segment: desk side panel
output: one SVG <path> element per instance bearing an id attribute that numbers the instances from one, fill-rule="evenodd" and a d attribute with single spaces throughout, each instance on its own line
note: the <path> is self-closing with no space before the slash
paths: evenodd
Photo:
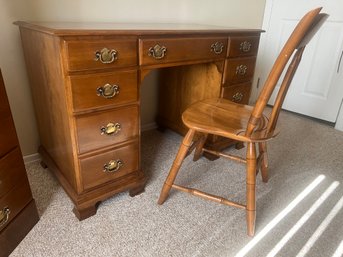
<path id="1" fill-rule="evenodd" d="M 58 169 L 56 175 L 62 184 L 66 182 L 76 190 L 76 184 L 74 160 L 73 158 L 74 154 L 72 141 L 71 128 L 67 103 L 66 98 L 66 90 L 60 55 L 61 51 L 60 38 L 23 28 L 20 28 L 27 70 L 29 78 L 39 132 L 41 145 L 52 160 L 54 160 L 55 164 Z"/>

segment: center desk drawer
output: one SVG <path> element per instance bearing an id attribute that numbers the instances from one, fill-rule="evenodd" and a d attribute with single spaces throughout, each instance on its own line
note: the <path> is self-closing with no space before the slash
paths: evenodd
<path id="1" fill-rule="evenodd" d="M 140 65 L 148 65 L 178 62 L 183 61 L 188 61 L 212 59 L 225 58 L 227 47 L 227 37 L 213 37 L 205 38 L 166 38 L 144 39 L 139 39 L 140 55 Z"/>
<path id="2" fill-rule="evenodd" d="M 133 66 L 137 65 L 137 48 L 136 39 L 95 39 L 90 39 L 70 41 L 65 41 L 68 57 L 68 67 L 70 71 L 86 70 L 91 69 L 98 69 Z"/>
<path id="3" fill-rule="evenodd" d="M 106 106 L 122 104 L 133 102 L 138 100 L 137 85 L 137 71 L 126 71 L 120 72 L 88 75 L 70 76 L 73 104 L 74 111 L 80 111 L 86 109 L 92 109 Z"/>
<path id="4" fill-rule="evenodd" d="M 139 127 L 138 120 L 138 106 L 134 105 L 132 106 L 113 110 L 83 115 L 76 118 L 77 135 L 79 150 L 80 154 L 93 150 L 99 149 L 110 146 L 114 144 L 122 142 L 137 136 Z"/>
<path id="5" fill-rule="evenodd" d="M 130 173 L 134 172 L 138 170 L 139 158 L 138 159 L 139 149 L 138 143 L 137 141 L 124 146 L 111 150 L 105 152 L 105 153 L 85 158 L 80 160 L 82 179 L 84 190 L 90 189 L 94 187 L 110 181 L 112 181 Z"/>

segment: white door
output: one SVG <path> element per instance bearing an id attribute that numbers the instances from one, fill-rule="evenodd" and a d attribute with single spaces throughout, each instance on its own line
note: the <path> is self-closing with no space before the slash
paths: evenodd
<path id="1" fill-rule="evenodd" d="M 302 60 L 292 83 L 282 108 L 292 111 L 331 122 L 336 122 L 343 96 L 343 0 L 279 0 L 266 0 L 266 7 L 263 27 L 266 31 L 261 40 L 260 54 L 258 64 L 262 70 L 257 70 L 261 83 L 265 81 L 269 71 L 274 61 L 288 37 L 301 17 L 308 11 L 317 7 L 322 6 L 322 11 L 330 15 L 328 19 L 320 30 L 308 45 L 305 50 Z M 274 93 L 269 103 L 273 105 L 276 94 Z"/>

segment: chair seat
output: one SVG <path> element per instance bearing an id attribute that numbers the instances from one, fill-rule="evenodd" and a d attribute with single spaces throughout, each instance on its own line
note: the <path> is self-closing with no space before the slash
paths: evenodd
<path id="1" fill-rule="evenodd" d="M 208 133 L 230 138 L 244 142 L 254 142 L 265 141 L 274 137 L 279 133 L 275 132 L 267 134 L 266 126 L 268 122 L 268 119 L 264 114 L 259 121 L 258 127 L 251 136 L 247 137 L 245 134 L 247 126 L 253 107 L 248 105 L 238 104 L 228 100 L 220 98 L 216 98 L 212 99 L 206 99 L 193 104 L 183 112 L 182 119 L 185 125 L 189 128 L 204 133 Z"/>

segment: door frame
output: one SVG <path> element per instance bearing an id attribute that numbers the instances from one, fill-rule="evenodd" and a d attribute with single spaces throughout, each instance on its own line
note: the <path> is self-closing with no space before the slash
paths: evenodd
<path id="1" fill-rule="evenodd" d="M 269 28 L 274 0 L 265 0 L 265 8 L 263 20 L 262 27 L 266 32 L 261 34 L 260 42 L 256 64 L 255 77 L 254 75 L 253 86 L 250 101 L 251 103 L 255 103 L 260 92 L 262 88 L 263 84 L 260 80 L 262 76 L 268 74 L 263 74 L 263 69 L 262 69 L 264 57 L 266 56 L 267 52 L 265 48 L 267 38 L 266 33 L 268 33 L 267 29 Z M 338 114 L 335 125 L 335 129 L 343 131 L 343 100 L 342 101 Z M 342 98 L 343 99 L 343 95 Z"/>

